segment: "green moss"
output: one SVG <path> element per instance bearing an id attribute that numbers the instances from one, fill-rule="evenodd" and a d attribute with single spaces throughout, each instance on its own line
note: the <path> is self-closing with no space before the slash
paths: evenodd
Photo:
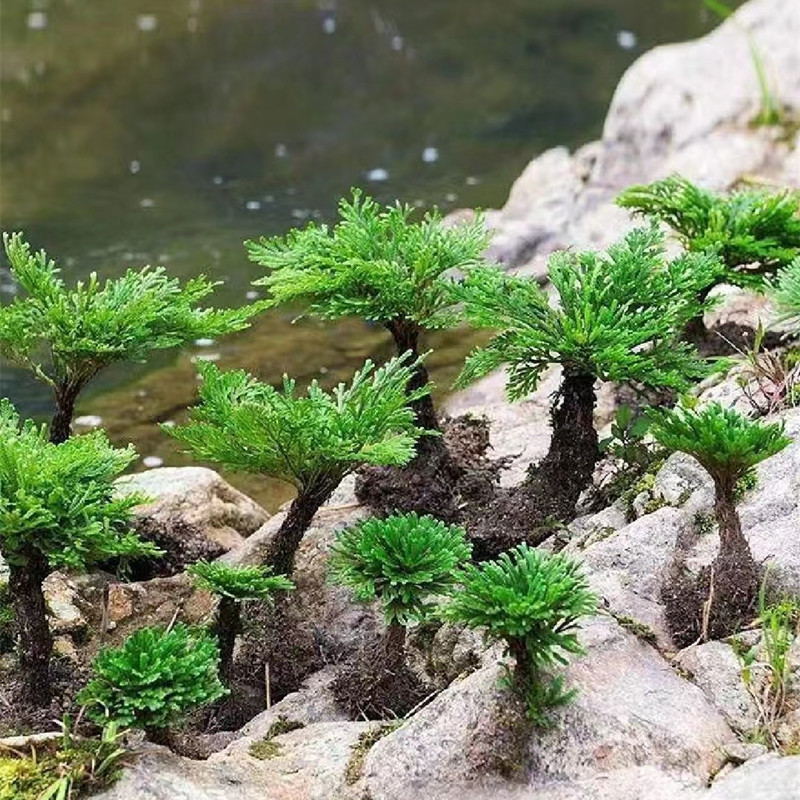
<path id="1" fill-rule="evenodd" d="M 695 514 L 693 521 L 694 528 L 697 534 L 703 536 L 712 533 L 715 527 L 716 523 L 715 517 L 711 514 L 700 512 Z"/>
<path id="2" fill-rule="evenodd" d="M 614 614 L 613 616 L 620 625 L 622 627 L 634 634 L 638 638 L 654 646 L 657 644 L 657 636 L 654 630 L 646 624 L 626 615 L 618 615 Z"/>
<path id="3" fill-rule="evenodd" d="M 11 652 L 14 647 L 14 629 L 13 631 L 15 617 L 8 593 L 8 587 L 7 582 L 0 582 L 0 654 Z"/>
<path id="4" fill-rule="evenodd" d="M 351 749 L 351 755 L 345 773 L 345 780 L 348 785 L 354 785 L 362 776 L 364 761 L 371 748 L 381 739 L 398 729 L 403 722 L 398 721 L 382 725 L 376 726 L 362 733 Z"/>
<path id="5" fill-rule="evenodd" d="M 742 476 L 736 484 L 734 491 L 734 499 L 738 502 L 744 497 L 747 492 L 757 487 L 758 483 L 758 478 L 756 470 L 751 468 Z"/>
<path id="6" fill-rule="evenodd" d="M 305 727 L 304 723 L 292 720 L 282 714 L 272 723 L 264 737 L 250 746 L 249 753 L 252 757 L 262 760 L 266 760 L 277 757 L 280 753 L 282 749 L 282 745 L 272 740 L 285 733 Z"/>

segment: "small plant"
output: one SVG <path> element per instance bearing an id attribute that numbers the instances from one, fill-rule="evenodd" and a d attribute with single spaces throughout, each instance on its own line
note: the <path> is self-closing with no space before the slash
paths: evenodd
<path id="1" fill-rule="evenodd" d="M 771 194 L 763 191 L 743 190 L 726 195 L 716 194 L 700 188 L 681 176 L 675 175 L 649 184 L 630 187 L 617 198 L 618 204 L 665 223 L 675 232 L 686 249 L 694 253 L 716 252 L 723 268 L 710 272 L 705 286 L 701 288 L 701 298 L 705 297 L 713 286 L 722 282 L 762 291 L 765 285 L 764 279 L 800 255 L 800 195 L 789 190 Z"/>
<path id="2" fill-rule="evenodd" d="M 60 724 L 63 734 L 60 741 L 44 743 L 38 750 L 31 746 L 29 755 L 9 748 L 7 756 L 0 751 L 0 800 L 68 800 L 93 794 L 112 785 L 120 776 L 127 752 L 120 742 L 128 731 L 120 729 L 116 722 L 108 721 L 103 724 L 99 739 L 92 739 L 76 736 L 70 718 L 66 716 Z"/>
<path id="3" fill-rule="evenodd" d="M 89 717 L 102 722 L 105 715 L 119 724 L 144 730 L 152 741 L 163 743 L 167 740 L 168 729 L 193 709 L 214 701 L 227 692 L 217 676 L 219 649 L 213 638 L 203 632 L 179 623 L 170 629 L 150 627 L 140 629 L 130 636 L 121 647 L 102 650 L 92 664 L 93 678 L 78 696 L 78 701 L 86 706 Z"/>
<path id="4" fill-rule="evenodd" d="M 196 585 L 219 596 L 219 601 L 214 629 L 220 646 L 220 675 L 223 681 L 229 685 L 232 677 L 234 648 L 237 635 L 242 631 L 240 605 L 245 600 L 259 600 L 273 603 L 273 593 L 294 590 L 294 584 L 283 575 L 272 575 L 268 568 L 257 566 L 236 566 L 218 562 L 199 561 L 189 567 L 187 571 L 195 581 Z"/>
<path id="5" fill-rule="evenodd" d="M 42 583 L 51 571 L 58 568 L 86 570 L 89 566 L 117 558 L 123 559 L 138 555 L 158 556 L 161 551 L 139 539 L 129 528 L 133 508 L 145 499 L 135 495 L 122 498 L 114 496 L 113 481 L 136 457 L 133 448 L 114 449 L 101 431 L 78 437 L 58 445 L 49 443 L 45 429 L 29 421 L 22 422 L 11 404 L 3 398 L 0 402 L 0 551 L 9 568 L 8 595 L 14 610 L 19 638 L 19 658 L 24 701 L 45 707 L 50 699 L 49 665 L 52 647 Z"/>
<path id="6" fill-rule="evenodd" d="M 469 559 L 471 551 L 463 528 L 448 525 L 431 517 L 409 513 L 384 519 L 372 518 L 347 529 L 340 534 L 331 551 L 329 567 L 334 582 L 353 588 L 357 600 L 367 602 L 377 597 L 381 603 L 387 627 L 381 654 L 370 662 L 368 671 L 374 676 L 386 675 L 390 685 L 394 676 L 402 674 L 405 660 L 406 625 L 426 619 L 429 612 L 429 602 L 432 597 L 450 592 L 457 579 L 459 567 Z M 360 712 L 378 714 L 385 710 L 377 692 L 392 689 L 381 680 L 374 684 L 375 697 L 363 689 L 352 694 L 356 695 Z"/>
<path id="7" fill-rule="evenodd" d="M 466 225 L 444 226 L 440 214 L 433 210 L 414 222 L 414 208 L 399 203 L 384 207 L 354 188 L 351 199 L 342 199 L 339 206 L 340 221 L 332 228 L 314 224 L 281 237 L 245 242 L 250 259 L 270 271 L 255 283 L 268 289 L 271 304 L 301 303 L 310 314 L 327 319 L 357 317 L 384 327 L 392 335 L 397 357 L 410 352 L 415 359 L 420 354 L 420 340 L 425 331 L 455 327 L 461 320 L 452 295 L 454 273 L 482 263 L 488 235 L 481 217 Z M 442 515 L 442 506 L 453 506 L 451 483 L 457 471 L 441 438 L 423 439 L 411 469 L 430 475 L 426 489 L 429 499 L 420 495 L 416 500 L 395 483 L 408 484 L 390 472 L 373 470 L 357 484 L 356 492 L 363 501 L 388 509 L 415 510 Z M 428 374 L 423 361 L 418 361 L 408 385 L 418 425 L 427 430 L 439 429 L 431 393 L 418 395 L 416 390 L 428 384 Z"/>
<path id="8" fill-rule="evenodd" d="M 279 743 L 273 741 L 276 737 L 294 730 L 301 729 L 305 727 L 304 723 L 292 720 L 282 714 L 270 727 L 265 736 L 259 740 L 251 744 L 248 750 L 249 755 L 260 760 L 268 760 L 279 755 L 281 748 Z"/>
<path id="9" fill-rule="evenodd" d="M 769 82 L 761 51 L 756 42 L 755 38 L 748 29 L 739 23 L 735 15 L 734 10 L 720 0 L 703 0 L 705 5 L 722 20 L 730 19 L 743 34 L 746 38 L 755 74 L 759 85 L 760 97 L 760 106 L 758 114 L 753 120 L 752 124 L 756 126 L 764 125 L 768 126 L 781 124 L 784 120 L 782 109 L 773 92 Z"/>
<path id="10" fill-rule="evenodd" d="M 522 544 L 495 560 L 477 566 L 469 565 L 463 570 L 462 583 L 442 611 L 444 618 L 484 630 L 489 641 L 504 641 L 515 662 L 514 672 L 509 674 L 510 685 L 526 700 L 529 717 L 539 725 L 549 724 L 548 709 L 570 702 L 576 691 L 564 689 L 563 677 L 548 674 L 555 666 L 567 664 L 568 655 L 582 652 L 577 636 L 579 618 L 596 613 L 596 600 L 580 570 L 578 563 L 562 555 L 551 555 Z"/>
<path id="11" fill-rule="evenodd" d="M 0 308 L 0 354 L 25 367 L 53 390 L 56 407 L 50 430 L 51 441 L 59 443 L 68 439 L 77 398 L 85 385 L 110 364 L 120 361 L 142 361 L 151 350 L 176 347 L 199 338 L 214 337 L 246 327 L 249 319 L 264 306 L 256 304 L 241 309 L 225 310 L 198 307 L 198 303 L 212 293 L 216 285 L 200 275 L 182 287 L 161 268 L 130 270 L 121 278 L 101 283 L 94 273 L 71 288 L 66 287 L 55 264 L 43 250 L 34 255 L 20 233 L 2 236 L 12 276 L 28 295 Z"/>
<path id="12" fill-rule="evenodd" d="M 581 492 L 589 486 L 600 453 L 593 415 L 596 398 L 596 380 L 635 384 L 654 389 L 682 390 L 691 379 L 707 374 L 708 368 L 689 345 L 678 340 L 685 323 L 699 312 L 697 291 L 717 269 L 714 256 L 689 253 L 672 262 L 666 259 L 663 237 L 655 228 L 634 230 L 605 254 L 560 252 L 549 257 L 549 276 L 561 303 L 556 309 L 534 279 L 509 276 L 496 269 L 475 269 L 469 273 L 460 292 L 469 318 L 478 327 L 500 329 L 500 334 L 468 357 L 458 385 L 462 386 L 506 364 L 508 368 L 507 395 L 515 401 L 535 390 L 542 374 L 553 363 L 563 367 L 562 381 L 551 407 L 552 436 L 549 451 L 537 467 L 530 467 L 523 489 L 540 500 L 540 518 L 569 519 Z M 521 527 L 530 530 L 533 520 L 525 520 Z"/>
<path id="13" fill-rule="evenodd" d="M 325 393 L 315 380 L 304 397 L 295 397 L 295 382 L 285 376 L 282 391 L 259 382 L 243 371 L 220 372 L 212 363 L 199 364 L 201 378 L 200 405 L 193 409 L 188 425 L 163 429 L 201 459 L 218 462 L 230 468 L 271 476 L 293 484 L 298 492 L 281 527 L 271 541 L 265 560 L 279 575 L 291 573 L 295 551 L 318 509 L 326 502 L 344 477 L 362 464 L 402 465 L 413 459 L 416 441 L 425 432 L 414 424 L 414 413 L 407 403 L 429 392 L 428 387 L 421 387 L 408 395 L 405 388 L 418 363 L 407 358 L 396 358 L 376 370 L 369 360 L 354 376 L 350 386 L 339 384 L 332 393 Z"/>
<path id="14" fill-rule="evenodd" d="M 694 457 L 710 475 L 714 483 L 715 495 L 714 511 L 720 534 L 720 549 L 708 576 L 709 593 L 704 609 L 703 636 L 719 637 L 732 633 L 752 610 L 759 584 L 759 570 L 744 536 L 736 507 L 737 485 L 755 465 L 783 449 L 790 441 L 780 424 L 760 424 L 718 404 L 710 404 L 698 410 L 679 407 L 673 410 L 652 411 L 653 436 L 670 450 L 684 452 Z"/>

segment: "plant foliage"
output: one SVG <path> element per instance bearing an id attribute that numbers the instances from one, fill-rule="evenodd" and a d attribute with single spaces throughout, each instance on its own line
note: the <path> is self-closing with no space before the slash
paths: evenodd
<path id="1" fill-rule="evenodd" d="M 218 647 L 214 639 L 204 632 L 179 623 L 169 630 L 155 627 L 142 628 L 130 636 L 121 647 L 103 650 L 95 659 L 92 666 L 94 677 L 78 696 L 78 701 L 87 706 L 87 713 L 95 720 L 102 721 L 106 716 L 121 725 L 147 729 L 167 728 L 178 721 L 190 710 L 218 699 L 227 692 L 217 676 Z"/>
<path id="2" fill-rule="evenodd" d="M 408 394 L 405 387 L 417 362 L 396 358 L 377 369 L 368 361 L 354 376 L 350 385 L 340 384 L 328 394 L 314 380 L 305 396 L 295 396 L 295 381 L 286 377 L 281 390 L 260 382 L 243 371 L 220 372 L 212 363 L 198 364 L 203 381 L 200 391 L 200 405 L 191 411 L 191 421 L 182 427 L 164 428 L 166 432 L 188 447 L 199 459 L 214 461 L 233 469 L 270 475 L 292 484 L 302 492 L 321 478 L 337 484 L 348 472 L 362 464 L 403 465 L 413 458 L 416 440 L 424 432 L 414 424 L 414 415 L 407 403 L 428 393 L 427 386 Z"/>
<path id="3" fill-rule="evenodd" d="M 637 382 L 648 386 L 681 389 L 690 379 L 705 375 L 707 368 L 688 344 L 676 340 L 688 320 L 702 311 L 696 293 L 718 270 L 716 258 L 709 254 L 686 254 L 673 261 L 667 261 L 663 236 L 655 227 L 636 229 L 604 253 L 562 251 L 550 256 L 548 276 L 558 295 L 559 307 L 552 307 L 546 294 L 533 279 L 508 275 L 498 269 L 482 268 L 470 271 L 459 292 L 466 305 L 466 314 L 476 327 L 501 330 L 486 346 L 470 353 L 457 385 L 464 385 L 508 364 L 507 394 L 516 400 L 534 391 L 544 370 L 552 363 L 560 363 L 570 372 L 592 375 L 602 380 Z"/>
<path id="4" fill-rule="evenodd" d="M 387 623 L 399 622 L 404 625 L 425 618 L 427 598 L 450 591 L 458 576 L 458 568 L 470 558 L 471 550 L 463 528 L 446 524 L 432 517 L 410 513 L 381 519 L 372 517 L 343 531 L 332 548 L 329 565 L 334 581 L 353 589 L 358 600 L 368 602 L 376 597 L 380 599 Z"/>
<path id="5" fill-rule="evenodd" d="M 776 281 L 771 287 L 771 295 L 782 314 L 784 320 L 791 320 L 796 324 L 800 323 L 800 253 L 787 266 L 778 273 Z"/>
<path id="6" fill-rule="evenodd" d="M 451 327 L 458 319 L 452 309 L 451 272 L 480 264 L 488 239 L 482 218 L 464 225 L 444 226 L 438 212 L 429 212 L 420 221 L 412 222 L 413 207 L 398 204 L 384 207 L 353 189 L 352 200 L 342 199 L 339 206 L 340 221 L 332 228 L 313 224 L 280 237 L 245 242 L 250 259 L 270 270 L 269 274 L 254 283 L 268 288 L 272 303 L 300 302 L 307 306 L 308 312 L 329 319 L 354 316 L 384 324 L 403 318 L 425 328 Z"/>
<path id="7" fill-rule="evenodd" d="M 274 592 L 294 590 L 295 585 L 283 575 L 272 575 L 270 569 L 262 566 L 231 565 L 220 562 L 199 561 L 187 568 L 187 572 L 191 575 L 197 586 L 218 595 L 235 601 L 256 600 L 270 600 Z"/>
<path id="8" fill-rule="evenodd" d="M 680 407 L 670 410 L 653 410 L 651 432 L 662 445 L 673 451 L 684 452 L 694 457 L 715 479 L 724 479 L 732 485 L 745 476 L 752 467 L 786 447 L 792 441 L 785 435 L 783 423 L 766 424 L 749 419 L 733 409 L 724 407 L 716 403 L 712 403 L 698 409 Z"/>
<path id="9" fill-rule="evenodd" d="M 0 551 L 8 564 L 25 566 L 24 550 L 33 547 L 43 554 L 51 568 L 85 569 L 89 565 L 113 558 L 125 558 L 141 555 L 153 556 L 161 553 L 154 546 L 139 539 L 129 528 L 132 509 L 144 499 L 139 496 L 116 497 L 113 491 L 113 480 L 136 458 L 132 447 L 118 450 L 110 445 L 104 432 L 98 431 L 74 438 L 60 445 L 50 444 L 45 428 L 28 421 L 22 422 L 10 402 L 2 398 L 0 402 Z"/>
<path id="10" fill-rule="evenodd" d="M 101 282 L 95 273 L 71 287 L 66 286 L 55 264 L 43 250 L 33 254 L 20 233 L 4 234 L 3 239 L 13 278 L 26 295 L 0 308 L 0 354 L 32 370 L 36 376 L 53 386 L 71 386 L 78 390 L 110 363 L 123 360 L 140 362 L 152 350 L 177 346 L 198 338 L 217 336 L 247 327 L 248 319 L 264 307 L 258 304 L 238 309 L 225 310 L 199 307 L 199 303 L 214 291 L 216 284 L 201 276 L 188 281 L 183 287 L 160 267 L 129 270 L 121 278 Z"/>
<path id="11" fill-rule="evenodd" d="M 708 286 L 722 281 L 758 289 L 763 287 L 763 273 L 773 271 L 800 256 L 800 194 L 788 190 L 772 194 L 762 191 L 744 190 L 722 195 L 702 189 L 681 176 L 675 175 L 648 185 L 633 186 L 623 192 L 617 199 L 618 204 L 664 222 L 675 231 L 687 250 L 698 253 L 709 251 L 717 252 L 726 269 L 720 271 Z"/>

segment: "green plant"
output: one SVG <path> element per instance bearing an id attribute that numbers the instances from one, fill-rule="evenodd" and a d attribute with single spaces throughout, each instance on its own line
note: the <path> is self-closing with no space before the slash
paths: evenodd
<path id="1" fill-rule="evenodd" d="M 753 125 L 780 125 L 784 119 L 781 107 L 770 86 L 761 52 L 754 37 L 747 28 L 740 24 L 735 15 L 734 10 L 720 0 L 703 0 L 704 4 L 723 21 L 730 18 L 746 38 L 755 74 L 759 85 L 760 97 L 760 106 L 758 114 L 753 120 Z"/>
<path id="2" fill-rule="evenodd" d="M 360 734 L 357 741 L 351 748 L 351 755 L 345 771 L 345 782 L 350 786 L 355 785 L 360 779 L 363 773 L 364 763 L 369 752 L 376 743 L 398 729 L 403 721 L 395 721 L 374 726 Z"/>
<path id="3" fill-rule="evenodd" d="M 318 507 L 327 501 L 344 476 L 362 464 L 403 465 L 413 458 L 416 441 L 424 432 L 414 424 L 414 413 L 407 403 L 429 392 L 424 386 L 407 395 L 406 386 L 417 365 L 417 361 L 397 357 L 376 370 L 369 360 L 354 376 L 350 386 L 339 384 L 332 393 L 325 393 L 315 380 L 305 396 L 295 397 L 295 382 L 286 376 L 282 391 L 259 382 L 243 371 L 220 372 L 212 363 L 201 364 L 200 405 L 192 410 L 190 422 L 183 426 L 163 429 L 200 458 L 223 464 L 229 468 L 269 475 L 292 484 L 298 493 L 268 549 L 265 560 L 277 573 L 290 574 L 295 552 Z"/>
<path id="4" fill-rule="evenodd" d="M 152 350 L 175 347 L 199 338 L 214 337 L 246 327 L 248 319 L 263 308 L 263 304 L 255 304 L 241 309 L 225 310 L 198 307 L 198 303 L 212 293 L 216 285 L 200 275 L 182 287 L 161 268 L 130 270 L 121 278 L 101 283 L 94 273 L 71 288 L 66 287 L 55 264 L 43 250 L 34 255 L 20 233 L 2 236 L 12 276 L 28 295 L 0 308 L 0 354 L 25 367 L 53 389 L 56 405 L 50 433 L 53 443 L 60 443 L 68 438 L 76 401 L 84 386 L 110 364 L 119 361 L 141 361 Z"/>
<path id="5" fill-rule="evenodd" d="M 164 742 L 166 730 L 194 708 L 212 702 L 225 694 L 226 690 L 217 676 L 219 649 L 214 639 L 204 632 L 179 623 L 171 628 L 145 627 L 132 634 L 121 647 L 104 649 L 94 660 L 92 666 L 93 678 L 78 696 L 78 702 L 86 705 L 88 716 L 101 722 L 106 716 L 122 725 L 143 729 L 153 741 Z"/>
<path id="6" fill-rule="evenodd" d="M 405 625 L 426 619 L 429 598 L 449 592 L 458 578 L 458 568 L 469 559 L 471 551 L 463 528 L 447 525 L 432 517 L 410 513 L 381 519 L 371 518 L 344 530 L 338 537 L 331 551 L 329 570 L 334 581 L 352 588 L 358 601 L 367 602 L 377 597 L 380 601 L 388 627 L 384 646 L 386 670 L 391 671 L 398 668 L 405 656 Z"/>
<path id="7" fill-rule="evenodd" d="M 114 497 L 113 480 L 136 458 L 133 449 L 114 449 L 109 443 L 104 433 L 99 431 L 56 445 L 48 441 L 46 430 L 30 421 L 22 422 L 11 404 L 3 398 L 0 402 L 0 551 L 9 568 L 8 594 L 14 609 L 19 637 L 19 654 L 24 700 L 46 706 L 50 697 L 49 665 L 52 648 L 42 584 L 52 570 L 65 567 L 78 571 L 114 558 L 161 554 L 155 547 L 141 540 L 129 530 L 132 508 L 143 501 L 142 496 Z"/>
<path id="8" fill-rule="evenodd" d="M 111 785 L 119 778 L 127 752 L 120 742 L 127 731 L 120 729 L 116 722 L 108 721 L 103 725 L 99 739 L 92 739 L 76 736 L 70 718 L 66 716 L 61 723 L 63 734 L 60 740 L 44 743 L 38 751 L 32 744 L 28 753 L 9 749 L 9 756 L 0 755 L 0 800 L 71 800 L 90 795 Z"/>
<path id="9" fill-rule="evenodd" d="M 270 727 L 265 736 L 259 740 L 251 744 L 248 750 L 249 755 L 260 760 L 268 760 L 279 755 L 281 750 L 281 745 L 273 740 L 277 736 L 305 727 L 304 723 L 292 720 L 282 714 Z"/>
<path id="10" fill-rule="evenodd" d="M 764 290 L 764 278 L 789 263 L 800 254 L 800 194 L 788 190 L 770 194 L 764 191 L 742 190 L 725 195 L 703 190 L 678 174 L 646 185 L 631 186 L 616 199 L 618 204 L 665 223 L 673 230 L 688 251 L 698 253 L 712 251 L 717 253 L 723 268 L 711 271 L 700 290 L 702 298 L 718 283 L 723 282 L 759 290 Z"/>
<path id="11" fill-rule="evenodd" d="M 199 561 L 187 568 L 187 572 L 198 586 L 219 596 L 219 601 L 214 629 L 220 646 L 220 677 L 229 685 L 232 676 L 233 658 L 236 637 L 242 631 L 240 604 L 246 600 L 260 600 L 272 603 L 273 593 L 293 590 L 296 586 L 283 575 L 272 575 L 268 568 L 257 566 L 231 565 L 220 562 Z"/>
<path id="12" fill-rule="evenodd" d="M 529 717 L 539 724 L 548 724 L 548 708 L 568 703 L 574 695 L 574 690 L 565 690 L 562 676 L 551 676 L 547 674 L 553 668 L 567 663 L 568 655 L 583 652 L 577 638 L 579 618 L 596 613 L 596 599 L 591 592 L 577 562 L 560 554 L 552 555 L 522 544 L 493 561 L 465 567 L 460 585 L 441 612 L 446 619 L 483 629 L 489 642 L 504 641 L 515 662 L 514 673 L 509 675 L 510 685 L 526 699 Z"/>
<path id="13" fill-rule="evenodd" d="M 469 272 L 459 292 L 466 305 L 466 314 L 475 326 L 501 330 L 487 345 L 470 353 L 458 382 L 460 387 L 506 364 L 508 368 L 507 395 L 514 401 L 535 390 L 544 371 L 553 363 L 563 366 L 562 380 L 551 409 L 552 436 L 549 451 L 537 467 L 530 467 L 524 488 L 541 499 L 542 517 L 569 518 L 582 491 L 588 486 L 600 454 L 593 416 L 596 380 L 635 384 L 656 389 L 683 389 L 691 379 L 707 374 L 708 368 L 689 345 L 678 340 L 686 322 L 700 311 L 696 292 L 716 270 L 716 258 L 707 254 L 687 254 L 674 261 L 667 261 L 663 236 L 655 227 L 634 230 L 603 254 L 565 251 L 553 254 L 549 261 L 549 278 L 558 295 L 559 307 L 553 307 L 535 279 L 510 276 L 496 269 L 475 269 Z"/>
<path id="14" fill-rule="evenodd" d="M 752 609 L 758 587 L 759 571 L 744 535 L 736 508 L 736 486 L 755 465 L 783 449 L 791 440 L 784 435 L 782 424 L 762 424 L 747 418 L 735 411 L 714 403 L 698 409 L 677 408 L 673 410 L 652 411 L 652 433 L 659 442 L 670 450 L 684 452 L 694 457 L 710 475 L 714 483 L 715 495 L 714 511 L 720 534 L 720 550 L 711 568 L 709 597 L 704 612 L 707 627 L 714 636 L 730 634 Z"/>

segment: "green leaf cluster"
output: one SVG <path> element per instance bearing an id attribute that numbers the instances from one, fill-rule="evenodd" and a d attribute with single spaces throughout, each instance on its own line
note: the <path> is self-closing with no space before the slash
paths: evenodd
<path id="1" fill-rule="evenodd" d="M 10 402 L 3 398 L 0 402 L 0 551 L 8 563 L 25 566 L 24 550 L 31 547 L 41 551 L 51 567 L 79 569 L 116 557 L 124 558 L 139 555 L 158 556 L 161 551 L 138 538 L 128 527 L 133 507 L 142 502 L 143 498 L 135 495 L 120 497 L 114 496 L 113 481 L 136 457 L 133 448 L 118 449 L 111 446 L 104 432 L 97 431 L 55 446 L 48 441 L 46 430 L 30 421 L 22 422 Z"/>
<path id="2" fill-rule="evenodd" d="M 39 378 L 52 385 L 67 385 L 79 389 L 107 365 L 120 360 L 141 361 L 151 350 L 174 347 L 202 337 L 214 337 L 246 327 L 250 318 L 263 308 L 263 304 L 228 310 L 199 307 L 199 303 L 214 291 L 216 284 L 201 276 L 188 281 L 183 287 L 160 267 L 129 270 L 121 278 L 101 282 L 95 273 L 70 288 L 65 285 L 54 262 L 42 251 L 33 254 L 19 232 L 2 237 L 13 277 L 27 295 L 0 307 L 0 354 L 32 370 Z"/>
<path id="3" fill-rule="evenodd" d="M 568 372 L 591 375 L 602 380 L 640 383 L 649 387 L 682 389 L 690 380 L 707 374 L 708 368 L 688 343 L 677 341 L 686 323 L 703 309 L 697 298 L 698 292 L 718 270 L 718 262 L 712 254 L 686 254 L 675 260 L 667 260 L 663 235 L 654 227 L 633 230 L 605 253 L 562 251 L 549 257 L 549 280 L 557 292 L 558 304 L 555 308 L 534 279 L 508 275 L 498 269 L 471 269 L 458 292 L 465 305 L 467 317 L 476 327 L 500 330 L 488 345 L 470 353 L 457 385 L 462 386 L 508 364 L 507 396 L 516 400 L 534 391 L 544 370 L 556 362 Z"/>
<path id="4" fill-rule="evenodd" d="M 294 583 L 282 575 L 272 575 L 270 568 L 259 566 L 231 565 L 220 562 L 198 561 L 187 568 L 187 573 L 191 576 L 198 587 L 235 601 L 256 600 L 270 600 L 273 594 L 280 591 L 292 591 L 295 587 Z"/>
<path id="5" fill-rule="evenodd" d="M 734 486 L 752 467 L 782 450 L 792 441 L 785 435 L 783 423 L 767 424 L 749 419 L 733 409 L 724 407 L 717 403 L 712 403 L 697 409 L 679 407 L 671 410 L 661 409 L 649 412 L 652 420 L 651 433 L 664 446 L 670 450 L 687 453 L 695 458 L 715 480 Z"/>
<path id="6" fill-rule="evenodd" d="M 377 597 L 381 603 L 388 624 L 398 622 L 404 625 L 425 618 L 427 598 L 449 592 L 458 578 L 458 568 L 471 556 L 471 546 L 467 543 L 465 529 L 454 525 L 447 525 L 431 516 L 410 513 L 383 518 L 371 518 L 344 530 L 338 537 L 331 551 L 329 566 L 333 580 L 353 589 L 358 600 L 367 602 Z"/>
<path id="7" fill-rule="evenodd" d="M 354 376 L 349 386 L 341 383 L 329 394 L 314 381 L 304 396 L 295 396 L 295 381 L 285 376 L 282 390 L 260 382 L 243 371 L 222 372 L 209 362 L 198 365 L 202 379 L 199 405 L 192 410 L 190 420 L 185 426 L 163 429 L 186 446 L 197 458 L 213 461 L 234 469 L 273 476 L 294 485 L 300 492 L 323 483 L 335 486 L 349 472 L 362 464 L 403 465 L 413 458 L 416 440 L 425 432 L 415 425 L 413 412 L 408 403 L 428 393 L 428 386 L 407 394 L 406 386 L 418 362 L 396 357 L 377 369 L 369 360 Z"/>
<path id="8" fill-rule="evenodd" d="M 623 192 L 617 199 L 618 204 L 664 222 L 676 232 L 686 249 L 695 252 L 715 251 L 726 268 L 709 286 L 721 281 L 757 289 L 763 287 L 763 275 L 789 263 L 800 254 L 800 194 L 788 191 L 769 193 L 764 191 L 744 190 L 722 195 L 702 189 L 681 176 L 675 175 L 648 185 L 633 186 Z"/>
<path id="9" fill-rule="evenodd" d="M 783 320 L 791 320 L 796 324 L 800 323 L 800 255 L 778 273 L 777 278 L 770 288 L 772 298 L 781 313 Z"/>
<path id="10" fill-rule="evenodd" d="M 87 715 L 99 722 L 109 718 L 121 725 L 147 729 L 167 728 L 179 721 L 190 710 L 218 699 L 227 691 L 218 678 L 217 669 L 219 650 L 216 641 L 206 633 L 180 623 L 168 630 L 156 627 L 141 628 L 130 636 L 121 647 L 102 650 L 92 664 L 93 678 L 78 696 L 78 702 L 87 706 Z"/>
<path id="11" fill-rule="evenodd" d="M 250 259 L 271 271 L 255 283 L 268 289 L 272 303 L 299 302 L 307 306 L 309 313 L 330 319 L 352 316 L 385 324 L 402 319 L 426 328 L 450 327 L 459 320 L 453 309 L 451 272 L 469 268 L 482 262 L 482 253 L 488 243 L 488 235 L 481 217 L 465 225 L 445 226 L 437 212 L 429 212 L 419 221 L 412 221 L 414 209 L 407 205 L 380 206 L 376 201 L 353 189 L 352 200 L 342 199 L 339 206 L 340 221 L 332 228 L 313 224 L 284 236 L 245 242 Z"/>

